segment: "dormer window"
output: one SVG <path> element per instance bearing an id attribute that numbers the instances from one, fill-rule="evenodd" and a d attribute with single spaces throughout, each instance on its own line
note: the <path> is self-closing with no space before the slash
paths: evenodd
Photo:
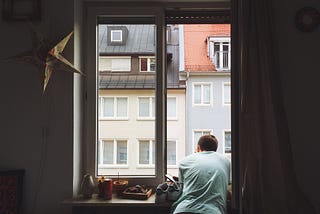
<path id="1" fill-rule="evenodd" d="M 122 42 L 122 30 L 111 30 L 111 42 Z"/>
<path id="2" fill-rule="evenodd" d="M 230 37 L 223 38 L 209 37 L 209 43 L 208 50 L 210 58 L 218 71 L 230 70 L 231 66 L 231 52 Z"/>

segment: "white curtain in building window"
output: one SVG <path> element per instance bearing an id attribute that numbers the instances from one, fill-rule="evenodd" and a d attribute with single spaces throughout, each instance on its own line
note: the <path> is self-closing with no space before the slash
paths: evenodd
<path id="1" fill-rule="evenodd" d="M 103 164 L 113 164 L 114 145 L 114 142 L 112 141 L 103 141 Z"/>
<path id="2" fill-rule="evenodd" d="M 117 116 L 120 117 L 126 117 L 127 115 L 127 98 L 117 98 Z"/>
<path id="3" fill-rule="evenodd" d="M 106 117 L 113 117 L 114 115 L 114 99 L 112 98 L 103 98 L 104 102 L 103 103 L 103 116 Z"/>

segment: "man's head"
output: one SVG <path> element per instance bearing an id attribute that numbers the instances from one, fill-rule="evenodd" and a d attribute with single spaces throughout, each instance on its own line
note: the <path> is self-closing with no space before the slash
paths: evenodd
<path id="1" fill-rule="evenodd" d="M 215 136 L 213 135 L 204 135 L 199 138 L 197 148 L 197 152 L 206 151 L 216 151 L 218 147 L 218 142 Z"/>

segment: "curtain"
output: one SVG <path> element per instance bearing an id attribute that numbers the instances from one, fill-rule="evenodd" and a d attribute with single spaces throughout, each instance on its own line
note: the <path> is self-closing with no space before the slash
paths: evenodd
<path id="1" fill-rule="evenodd" d="M 240 92 L 239 115 L 239 138 L 240 142 L 239 151 L 240 175 L 239 184 L 242 191 L 240 197 L 240 206 L 242 214 L 312 214 L 316 212 L 299 187 L 294 170 L 287 120 L 282 101 L 282 97 L 280 83 L 279 79 L 280 75 L 277 64 L 277 51 L 273 36 L 274 28 L 272 4 L 272 0 L 240 0 L 233 1 L 236 5 L 237 34 L 238 48 L 237 56 L 239 56 L 239 64 L 236 66 L 239 73 L 240 80 L 239 85 Z"/>

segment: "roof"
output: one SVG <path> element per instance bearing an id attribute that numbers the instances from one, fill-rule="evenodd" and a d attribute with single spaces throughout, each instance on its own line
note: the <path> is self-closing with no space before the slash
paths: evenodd
<path id="1" fill-rule="evenodd" d="M 102 74 L 98 77 L 100 77 L 99 84 L 100 89 L 130 89 L 134 88 L 135 89 L 154 89 L 156 86 L 156 76 L 154 75 L 148 75 L 134 74 L 130 75 L 112 74 L 104 75 Z M 179 82 L 173 83 L 175 82 L 168 82 L 167 84 L 167 88 L 177 88 L 181 88 L 181 86 L 179 87 Z"/>
<path id="2" fill-rule="evenodd" d="M 114 54 L 118 53 L 123 55 L 124 54 L 147 54 L 145 55 L 155 54 L 155 25 L 149 25 L 151 24 L 145 25 L 107 25 L 101 24 L 103 25 L 99 25 L 99 53 L 102 55 Z M 108 28 L 114 28 L 117 27 L 126 27 L 128 31 L 128 35 L 127 36 L 125 45 L 108 45 Z"/>

